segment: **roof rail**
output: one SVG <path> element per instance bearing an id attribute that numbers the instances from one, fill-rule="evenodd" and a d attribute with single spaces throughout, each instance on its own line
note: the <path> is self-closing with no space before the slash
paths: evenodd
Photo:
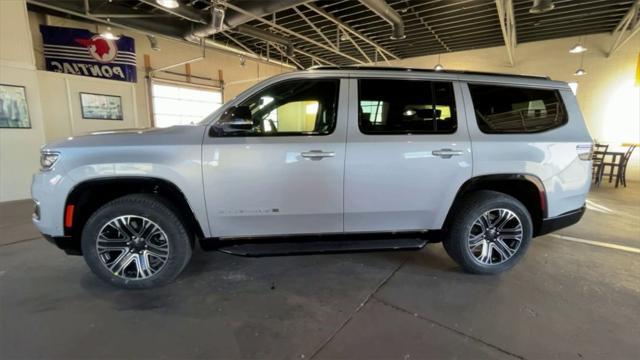
<path id="1" fill-rule="evenodd" d="M 483 75 L 496 76 L 515 77 L 551 80 L 550 76 L 532 75 L 511 74 L 503 73 L 483 72 L 479 71 L 459 70 L 438 70 L 418 68 L 392 67 L 351 65 L 343 66 L 321 65 L 317 65 L 306 69 L 309 70 L 345 70 L 378 71 L 399 71 L 414 72 L 437 73 L 460 74 Z"/>

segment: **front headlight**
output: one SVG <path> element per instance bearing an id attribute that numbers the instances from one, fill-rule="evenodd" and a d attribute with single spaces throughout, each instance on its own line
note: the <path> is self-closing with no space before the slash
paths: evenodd
<path id="1" fill-rule="evenodd" d="M 57 161 L 60 155 L 59 153 L 50 151 L 43 151 L 42 150 L 40 159 L 41 171 L 47 171 L 51 170 Z"/>

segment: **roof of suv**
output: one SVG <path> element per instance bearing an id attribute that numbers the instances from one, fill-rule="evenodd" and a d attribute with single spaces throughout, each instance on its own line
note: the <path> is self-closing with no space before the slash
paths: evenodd
<path id="1" fill-rule="evenodd" d="M 321 72 L 325 71 L 330 72 L 362 72 L 367 75 L 378 75 L 387 73 L 392 76 L 400 76 L 401 74 L 424 75 L 432 74 L 434 76 L 455 77 L 465 81 L 484 82 L 493 82 L 501 84 L 548 87 L 556 89 L 569 89 L 568 83 L 562 81 L 552 80 L 547 76 L 543 76 L 512 74 L 470 71 L 464 70 L 438 70 L 413 68 L 353 65 L 347 66 L 327 66 L 324 65 L 312 67 L 303 72 Z"/>
<path id="2" fill-rule="evenodd" d="M 547 76 L 512 74 L 500 73 L 485 72 L 462 70 L 438 70 L 418 68 L 391 67 L 373 66 L 361 66 L 357 65 L 341 66 L 334 66 L 322 65 L 320 66 L 314 66 L 309 68 L 308 70 L 339 70 L 374 71 L 393 71 L 397 72 L 400 71 L 413 72 L 436 73 L 459 74 L 481 75 L 494 76 L 499 76 L 524 78 L 543 80 L 552 80 Z"/>

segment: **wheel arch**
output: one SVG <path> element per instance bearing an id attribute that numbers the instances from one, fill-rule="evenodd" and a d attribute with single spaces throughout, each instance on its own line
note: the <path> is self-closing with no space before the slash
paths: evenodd
<path id="1" fill-rule="evenodd" d="M 527 209 L 531 215 L 534 229 L 533 228 L 534 237 L 539 233 L 542 225 L 542 220 L 548 217 L 548 207 L 546 191 L 543 183 L 541 179 L 535 175 L 530 174 L 512 173 L 506 174 L 489 174 L 472 177 L 460 186 L 448 213 L 445 221 L 444 228 L 446 229 L 452 218 L 455 214 L 455 210 L 461 199 L 465 194 L 480 190 L 491 190 L 503 193 L 512 196 L 521 202 Z"/>
<path id="2" fill-rule="evenodd" d="M 157 195 L 164 199 L 168 206 L 174 209 L 177 215 L 184 223 L 193 238 L 204 238 L 203 226 L 198 220 L 187 198 L 177 185 L 168 180 L 154 177 L 125 176 L 127 177 L 111 177 L 86 180 L 75 185 L 67 196 L 65 203 L 64 226 L 64 235 L 71 240 L 67 242 L 70 248 L 68 252 L 73 253 L 80 252 L 80 238 L 85 224 L 89 217 L 101 206 L 112 200 L 126 195 L 144 193 Z M 73 210 L 69 211 L 69 206 L 73 206 Z"/>

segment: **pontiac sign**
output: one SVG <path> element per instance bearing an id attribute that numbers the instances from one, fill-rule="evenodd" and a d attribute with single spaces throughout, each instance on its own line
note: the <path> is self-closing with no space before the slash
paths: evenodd
<path id="1" fill-rule="evenodd" d="M 78 29 L 41 25 L 39 30 L 42 34 L 46 67 L 48 71 L 116 80 L 133 82 L 137 82 L 135 46 L 133 38 L 123 36 L 116 40 L 108 39 L 84 29 Z"/>

